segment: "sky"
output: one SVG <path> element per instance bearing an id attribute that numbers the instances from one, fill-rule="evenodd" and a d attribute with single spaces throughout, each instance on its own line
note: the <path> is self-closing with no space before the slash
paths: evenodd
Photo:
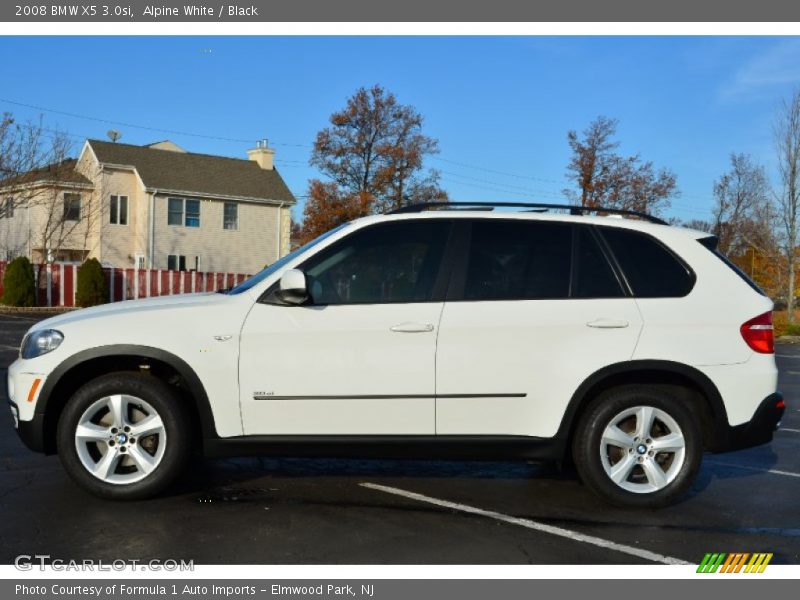
<path id="1" fill-rule="evenodd" d="M 569 152 L 566 136 L 570 129 L 581 131 L 599 114 L 619 119 L 620 152 L 634 154 L 676 172 L 680 194 L 665 215 L 683 219 L 708 218 L 714 181 L 729 168 L 730 153 L 743 151 L 765 166 L 769 179 L 776 181 L 771 128 L 780 102 L 800 86 L 800 38 L 772 37 L 235 37 L 26 37 L 0 37 L 0 112 L 11 112 L 20 121 L 42 117 L 46 128 L 66 130 L 75 142 L 75 156 L 87 137 L 105 139 L 109 128 L 122 132 L 121 142 L 143 144 L 168 138 L 190 151 L 244 158 L 257 139 L 267 138 L 276 151 L 276 166 L 299 201 L 295 214 L 300 217 L 309 179 L 320 174 L 307 163 L 315 135 L 358 87 L 380 84 L 424 115 L 424 133 L 439 140 L 440 153 L 425 163 L 441 172 L 441 183 L 453 200 L 563 201 Z"/>

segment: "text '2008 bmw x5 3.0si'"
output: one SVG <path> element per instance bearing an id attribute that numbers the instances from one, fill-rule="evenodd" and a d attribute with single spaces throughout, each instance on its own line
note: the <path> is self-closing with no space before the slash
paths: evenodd
<path id="1" fill-rule="evenodd" d="M 455 204 L 407 207 L 388 215 L 363 218 L 332 230 L 225 293 L 197 294 L 125 302 L 73 312 L 37 323 L 25 336 L 18 359 L 8 371 L 10 397 L 21 437 L 32 450 L 57 454 L 75 482 L 97 495 L 115 499 L 145 498 L 163 489 L 180 473 L 194 448 L 209 456 L 251 455 L 512 458 L 573 461 L 585 485 L 613 504 L 661 507 L 686 493 L 698 471 L 704 451 L 721 452 L 770 442 L 785 408 L 777 391 L 770 299 L 715 250 L 716 239 L 702 232 L 668 226 L 653 217 L 602 209 L 603 215 L 588 216 L 589 208 L 543 214 L 551 205 L 525 205 L 535 211 L 493 211 L 485 205 L 462 210 Z"/>

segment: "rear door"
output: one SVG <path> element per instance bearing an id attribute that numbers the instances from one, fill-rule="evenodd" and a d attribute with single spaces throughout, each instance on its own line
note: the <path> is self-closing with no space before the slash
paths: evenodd
<path id="1" fill-rule="evenodd" d="M 454 272 L 441 319 L 436 362 L 436 434 L 521 435 L 551 437 L 556 433 L 566 406 L 578 386 L 595 371 L 611 363 L 631 359 L 642 324 L 638 308 L 609 260 L 604 246 L 590 226 L 553 221 L 486 219 L 473 221 L 464 234 L 465 260 Z"/>

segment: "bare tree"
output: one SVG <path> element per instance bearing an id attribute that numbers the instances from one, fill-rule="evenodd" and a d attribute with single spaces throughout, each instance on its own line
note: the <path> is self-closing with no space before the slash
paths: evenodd
<path id="1" fill-rule="evenodd" d="M 596 206 L 601 205 L 601 201 L 605 193 L 606 186 L 605 181 L 613 168 L 614 152 L 620 143 L 612 140 L 618 125 L 618 120 L 601 115 L 594 120 L 583 132 L 583 138 L 579 138 L 577 132 L 573 130 L 569 131 L 567 135 L 569 145 L 573 153 L 568 169 L 568 176 L 575 181 L 579 191 L 565 190 L 565 192 L 572 200 L 579 199 L 581 206 Z"/>
<path id="2" fill-rule="evenodd" d="M 713 232 L 713 224 L 708 221 L 700 219 L 691 219 L 685 222 L 678 220 L 674 225 L 680 226 L 684 226 L 688 228 L 709 233 Z"/>
<path id="3" fill-rule="evenodd" d="M 796 255 L 798 216 L 800 209 L 800 90 L 796 90 L 789 100 L 784 99 L 780 104 L 774 124 L 773 131 L 781 186 L 776 195 L 783 227 L 783 248 L 787 265 L 787 281 L 786 286 L 788 318 L 791 323 L 794 319 Z"/>
<path id="4" fill-rule="evenodd" d="M 73 146 L 67 133 L 45 128 L 41 120 L 37 122 L 17 123 L 12 115 L 5 113 L 0 124 L 0 218 L 0 251 L 7 255 L 27 254 L 36 262 L 43 263 L 50 257 L 58 259 L 66 249 L 72 250 L 72 258 L 84 259 L 89 250 L 89 241 L 100 222 L 105 206 L 103 199 L 104 177 L 100 174 L 81 175 L 77 170 L 77 161 L 69 156 Z"/>
<path id="5" fill-rule="evenodd" d="M 669 206 L 669 199 L 678 194 L 675 174 L 666 169 L 657 170 L 651 161 L 643 161 L 638 154 L 626 157 L 616 153 L 619 143 L 613 139 L 617 129 L 618 120 L 599 115 L 583 132 L 581 137 L 576 131 L 569 131 L 567 137 L 573 155 L 567 169 L 568 178 L 575 182 L 577 189 L 565 189 L 564 193 L 572 201 L 584 206 L 596 207 L 600 206 L 656 213 Z"/>
<path id="6" fill-rule="evenodd" d="M 73 219 L 68 207 L 69 197 L 65 196 L 64 187 L 73 176 L 75 163 L 69 156 L 71 144 L 67 136 L 58 134 L 51 139 L 50 162 L 42 167 L 21 176 L 23 180 L 28 178 L 29 187 L 20 196 L 30 210 L 35 210 L 39 217 L 31 233 L 45 260 L 50 256 L 58 257 L 66 241 L 72 241 L 73 235 L 84 220 L 85 211 L 79 211 L 78 219 Z"/>
<path id="7" fill-rule="evenodd" d="M 713 218 L 713 231 L 719 240 L 718 249 L 726 255 L 743 253 L 748 246 L 755 244 L 755 237 L 765 244 L 763 228 L 771 229 L 769 222 L 771 215 L 769 188 L 763 167 L 753 162 L 750 156 L 741 153 L 737 154 L 733 153 L 730 157 L 731 169 L 714 182 L 713 190 L 715 203 L 712 210 Z"/>
<path id="8" fill-rule="evenodd" d="M 3 180 L 16 177 L 44 164 L 46 159 L 43 141 L 44 132 L 41 122 L 30 122 L 19 124 L 11 113 L 5 112 L 0 119 L 0 180 Z"/>
<path id="9" fill-rule="evenodd" d="M 34 199 L 38 200 L 37 182 L 45 175 L 44 166 L 63 160 L 64 145 L 62 136 L 56 134 L 48 136 L 40 120 L 35 122 L 18 123 L 11 113 L 4 113 L 0 122 L 0 188 L 3 192 L 0 196 L 0 249 L 5 257 L 29 252 L 32 243 L 29 218 L 23 221 L 21 211 L 27 211 Z"/>

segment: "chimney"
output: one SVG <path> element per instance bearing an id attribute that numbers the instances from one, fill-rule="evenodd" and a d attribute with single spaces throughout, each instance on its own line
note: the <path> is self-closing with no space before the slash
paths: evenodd
<path id="1" fill-rule="evenodd" d="M 257 142 L 256 147 L 247 151 L 249 159 L 255 161 L 262 169 L 269 170 L 274 170 L 274 159 L 275 151 L 268 147 L 268 139 L 262 139 Z"/>

